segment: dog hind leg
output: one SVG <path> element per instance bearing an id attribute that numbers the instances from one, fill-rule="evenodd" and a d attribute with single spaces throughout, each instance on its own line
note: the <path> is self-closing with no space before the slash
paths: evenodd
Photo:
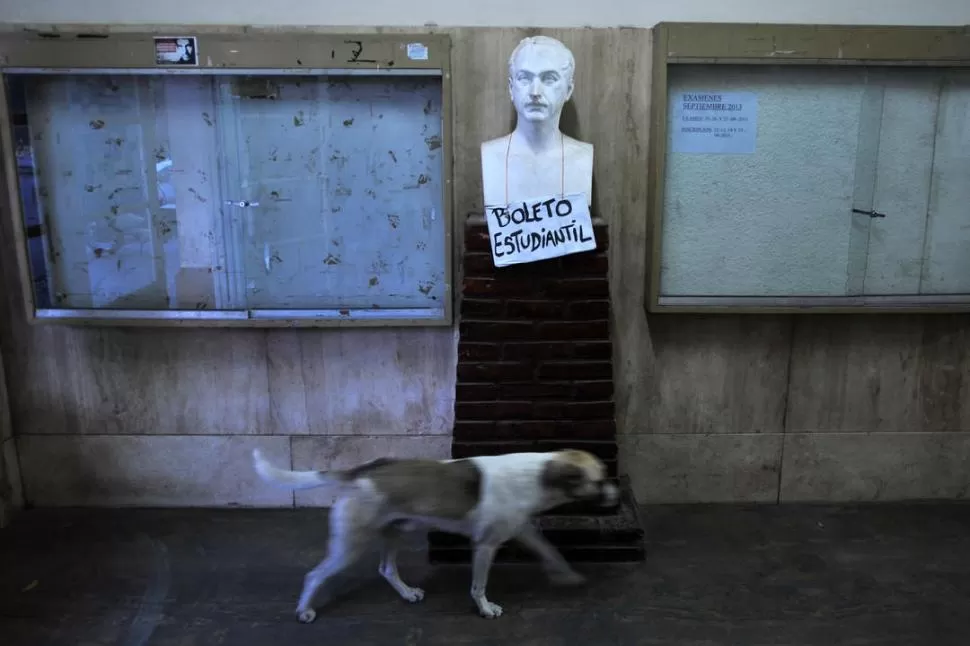
<path id="1" fill-rule="evenodd" d="M 400 577 L 397 566 L 397 555 L 401 534 L 399 529 L 389 527 L 383 533 L 383 540 L 379 570 L 381 575 L 404 600 L 414 603 L 423 600 L 425 593 L 421 588 L 408 586 Z"/>
<path id="2" fill-rule="evenodd" d="M 342 499 L 337 501 L 331 512 L 328 551 L 326 558 L 306 575 L 296 611 L 298 620 L 303 623 L 312 623 L 316 617 L 316 613 L 312 606 L 315 595 L 321 586 L 350 566 L 366 551 L 368 544 L 366 529 L 374 514 L 368 509 L 355 504 L 355 502 Z"/>

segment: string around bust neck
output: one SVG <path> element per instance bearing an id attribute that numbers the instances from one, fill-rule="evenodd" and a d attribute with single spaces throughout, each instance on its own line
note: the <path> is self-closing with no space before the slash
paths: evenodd
<path id="1" fill-rule="evenodd" d="M 509 162 L 511 142 L 515 132 L 509 134 L 505 159 L 505 205 L 509 205 Z M 561 166 L 561 192 L 559 197 L 564 197 L 565 193 L 564 186 L 565 164 L 564 159 L 564 135 L 560 130 Z"/>

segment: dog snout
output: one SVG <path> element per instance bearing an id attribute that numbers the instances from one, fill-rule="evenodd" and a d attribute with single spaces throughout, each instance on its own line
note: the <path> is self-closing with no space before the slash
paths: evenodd
<path id="1" fill-rule="evenodd" d="M 611 507 L 617 505 L 619 501 L 619 489 L 614 484 L 606 482 L 601 486 L 601 501 L 603 506 Z"/>

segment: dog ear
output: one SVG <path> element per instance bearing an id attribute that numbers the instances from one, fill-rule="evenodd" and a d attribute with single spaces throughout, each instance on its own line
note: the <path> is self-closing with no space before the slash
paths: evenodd
<path id="1" fill-rule="evenodd" d="M 562 490 L 565 493 L 570 494 L 584 483 L 585 479 L 585 472 L 578 466 L 568 462 L 553 459 L 549 461 L 545 466 L 542 473 L 542 482 L 545 487 Z"/>

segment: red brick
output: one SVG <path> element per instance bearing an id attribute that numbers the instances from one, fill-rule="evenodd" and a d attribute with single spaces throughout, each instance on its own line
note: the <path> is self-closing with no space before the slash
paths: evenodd
<path id="1" fill-rule="evenodd" d="M 491 245 L 488 231 L 486 225 L 471 225 L 466 227 L 465 234 L 465 247 L 466 251 L 491 253 Z"/>
<path id="2" fill-rule="evenodd" d="M 452 446 L 452 457 L 459 458 L 490 455 L 497 455 L 507 453 L 537 451 L 537 444 L 532 441 L 501 441 L 497 442 L 454 442 Z"/>
<path id="3" fill-rule="evenodd" d="M 611 310 L 609 300 L 598 300 L 596 301 L 575 301 L 568 304 L 566 309 L 565 318 L 569 320 L 578 321 L 609 319 Z"/>
<path id="4" fill-rule="evenodd" d="M 608 226 L 604 223 L 596 223 L 593 228 L 597 243 L 597 251 L 606 251 L 609 247 L 609 231 Z"/>
<path id="5" fill-rule="evenodd" d="M 562 319 L 564 315 L 565 305 L 562 301 L 524 300 L 509 300 L 506 304 L 506 311 L 510 319 Z"/>
<path id="6" fill-rule="evenodd" d="M 488 424 L 488 432 L 495 434 L 489 438 L 496 440 L 518 440 L 522 441 L 544 439 L 567 443 L 578 443 L 586 441 L 598 441 L 615 442 L 615 423 L 611 420 L 566 421 L 556 420 L 499 420 L 491 427 L 492 422 L 481 423 L 477 422 L 473 424 Z M 479 437 L 485 438 L 484 429 Z M 456 430 L 456 443 L 460 440 Z M 466 436 L 462 435 L 460 439 L 465 440 Z"/>
<path id="7" fill-rule="evenodd" d="M 594 401 L 592 402 L 571 402 L 566 409 L 566 418 L 576 420 L 594 419 L 601 420 L 601 419 L 610 420 L 614 419 L 615 413 L 614 401 Z"/>
<path id="8" fill-rule="evenodd" d="M 456 421 L 453 430 L 453 441 L 485 441 L 495 439 L 495 423 L 490 421 Z"/>
<path id="9" fill-rule="evenodd" d="M 502 277 L 489 278 L 477 277 L 464 277 L 462 287 L 462 294 L 464 298 L 494 299 L 519 298 L 527 299 L 544 298 L 540 283 L 533 281 Z"/>
<path id="10" fill-rule="evenodd" d="M 610 328 L 608 319 L 598 321 L 552 321 L 540 323 L 537 332 L 538 337 L 550 340 L 562 340 L 569 341 L 583 339 L 608 340 L 610 336 Z"/>
<path id="11" fill-rule="evenodd" d="M 460 362 L 457 367 L 457 378 L 461 381 L 479 382 L 500 381 L 520 380 L 525 376 L 529 376 L 533 368 L 531 364 L 520 362 Z"/>
<path id="12" fill-rule="evenodd" d="M 503 358 L 508 359 L 569 359 L 575 357 L 575 344 L 566 342 L 553 342 L 537 341 L 535 342 L 513 342 L 504 344 L 503 351 Z"/>
<path id="13" fill-rule="evenodd" d="M 501 359 L 502 351 L 502 345 L 495 343 L 480 343 L 468 342 L 460 340 L 458 350 L 458 356 L 459 360 L 469 360 L 473 361 L 480 360 L 497 360 Z"/>
<path id="14" fill-rule="evenodd" d="M 571 278 L 545 281 L 536 288 L 538 292 L 552 298 L 593 299 L 609 299 L 609 284 L 606 276 L 598 278 Z"/>
<path id="15" fill-rule="evenodd" d="M 463 298 L 460 303 L 460 310 L 463 317 L 492 319 L 505 317 L 505 303 L 500 300 L 487 300 Z"/>
<path id="16" fill-rule="evenodd" d="M 612 362 L 602 361 L 566 361 L 562 362 L 547 362 L 540 365 L 538 372 L 538 379 L 559 380 L 565 380 L 578 379 L 587 380 L 612 379 Z"/>
<path id="17" fill-rule="evenodd" d="M 561 259 L 557 257 L 526 263 L 519 263 L 502 267 L 496 269 L 495 276 L 504 280 L 527 281 L 531 281 L 536 278 L 561 278 L 563 275 L 563 271 Z"/>
<path id="18" fill-rule="evenodd" d="M 602 300 L 609 298 L 609 284 L 606 277 L 596 278 L 564 278 L 560 276 L 545 278 L 517 277 L 505 275 L 498 275 L 494 278 L 476 277 L 464 277 L 462 287 L 462 295 L 466 298 L 494 299 L 498 298 L 543 299 L 553 300 L 558 299 Z"/>
<path id="19" fill-rule="evenodd" d="M 501 290 L 496 290 L 496 281 L 491 278 L 466 277 L 463 278 L 462 287 L 462 296 L 469 298 L 481 297 L 486 298 L 493 298 L 501 295 Z"/>
<path id="20" fill-rule="evenodd" d="M 562 271 L 564 275 L 573 276 L 604 276 L 608 274 L 609 268 L 609 257 L 607 253 L 601 252 L 586 252 L 562 257 Z"/>
<path id="21" fill-rule="evenodd" d="M 487 221 L 482 213 L 475 214 L 469 214 L 470 217 L 466 220 L 465 228 L 466 236 L 471 234 L 480 235 L 488 235 L 488 230 Z"/>
<path id="22" fill-rule="evenodd" d="M 611 341 L 605 341 L 583 342 L 575 342 L 571 344 L 573 350 L 571 358 L 591 360 L 595 359 L 600 360 L 610 360 L 613 358 Z"/>
<path id="23" fill-rule="evenodd" d="M 617 456 L 617 446 L 616 442 L 608 441 L 593 441 L 557 440 L 539 440 L 538 445 L 540 451 L 552 451 L 568 449 L 584 450 L 595 455 L 603 460 L 615 460 Z"/>
<path id="24" fill-rule="evenodd" d="M 493 401 L 499 398 L 500 394 L 500 387 L 490 384 L 460 383 L 456 387 L 456 401 L 461 402 L 472 402 Z"/>
<path id="25" fill-rule="evenodd" d="M 612 460 L 604 460 L 604 464 L 606 468 L 606 473 L 608 478 L 616 478 L 618 475 L 618 460 L 614 459 Z"/>
<path id="26" fill-rule="evenodd" d="M 503 358 L 508 360 L 525 359 L 549 359 L 608 360 L 612 359 L 612 344 L 609 340 L 599 341 L 582 341 L 563 340 L 559 341 L 515 341 L 503 344 Z M 545 335 L 541 326 L 535 335 L 540 338 Z"/>
<path id="27" fill-rule="evenodd" d="M 500 396 L 504 399 L 547 399 L 551 398 L 568 399 L 572 396 L 574 388 L 571 383 L 543 384 L 526 382 L 524 383 L 506 383 L 501 385 L 500 390 Z"/>
<path id="28" fill-rule="evenodd" d="M 492 341 L 499 342 L 509 339 L 531 338 L 533 334 L 533 324 L 529 322 L 498 322 L 474 320 L 463 320 L 460 324 L 460 341 Z"/>
<path id="29" fill-rule="evenodd" d="M 569 402 L 539 401 L 534 403 L 533 415 L 535 419 L 579 420 L 588 419 L 614 419 L 614 405 L 612 401 L 598 402 Z"/>
<path id="30" fill-rule="evenodd" d="M 615 419 L 607 420 L 587 420 L 561 421 L 556 423 L 556 429 L 554 434 L 546 437 L 563 440 L 593 440 L 598 439 L 615 441 L 616 433 Z"/>
<path id="31" fill-rule="evenodd" d="M 525 401 L 516 402 L 482 402 L 472 403 L 458 402 L 455 406 L 455 417 L 464 421 L 511 419 L 527 418 L 532 415 L 533 403 Z"/>
<path id="32" fill-rule="evenodd" d="M 467 252 L 462 259 L 462 267 L 465 276 L 472 277 L 493 277 L 496 269 L 491 253 L 485 253 Z"/>
<path id="33" fill-rule="evenodd" d="M 566 418 L 565 412 L 567 403 L 562 401 L 539 401 L 535 403 L 533 412 L 535 419 L 540 419 L 562 420 Z"/>
<path id="34" fill-rule="evenodd" d="M 587 381 L 575 382 L 573 386 L 574 390 L 574 399 L 580 401 L 603 401 L 611 399 L 614 394 L 614 385 L 611 379 L 602 381 Z"/>
<path id="35" fill-rule="evenodd" d="M 503 439 L 517 439 L 524 440 L 544 438 L 558 438 L 558 424 L 553 421 L 515 420 L 500 420 L 495 424 L 496 440 Z"/>
<path id="36" fill-rule="evenodd" d="M 516 421 L 505 420 L 497 422 L 461 422 L 461 430 L 459 430 L 459 422 L 455 423 L 454 442 L 473 442 L 526 441 L 544 438 L 554 439 L 558 437 L 556 433 L 556 423 L 548 421 Z M 584 439 L 596 439 L 595 436 L 589 436 Z"/>

